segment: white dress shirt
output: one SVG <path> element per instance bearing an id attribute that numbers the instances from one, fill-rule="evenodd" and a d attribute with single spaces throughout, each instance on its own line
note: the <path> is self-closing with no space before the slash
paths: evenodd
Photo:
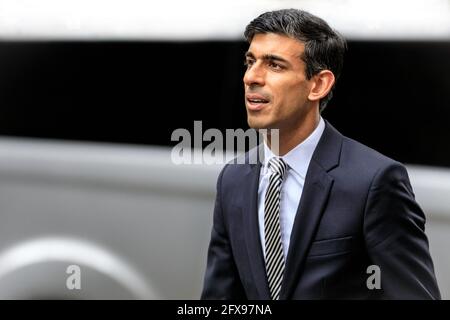
<path id="1" fill-rule="evenodd" d="M 286 261 L 292 229 L 297 210 L 301 197 L 304 185 L 306 174 L 314 151 L 321 137 L 325 127 L 324 121 L 321 116 L 319 124 L 309 137 L 290 151 L 285 155 L 281 157 L 288 166 L 281 188 L 280 203 L 280 225 L 284 256 Z M 271 158 L 275 156 L 264 141 L 264 160 L 261 167 L 258 194 L 258 215 L 260 236 L 263 252 L 265 257 L 264 215 L 264 208 L 265 196 L 269 181 L 270 171 L 268 167 L 268 163 Z"/>

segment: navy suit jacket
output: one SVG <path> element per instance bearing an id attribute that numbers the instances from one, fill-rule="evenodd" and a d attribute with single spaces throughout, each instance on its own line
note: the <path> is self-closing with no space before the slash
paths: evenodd
<path id="1" fill-rule="evenodd" d="M 326 121 L 326 126 L 309 165 L 302 194 L 294 222 L 281 291 L 279 299 L 439 299 L 440 295 L 435 276 L 427 238 L 425 234 L 425 216 L 416 201 L 405 166 L 359 143 L 344 136 Z M 201 299 L 270 299 L 263 254 L 259 233 L 257 199 L 261 162 L 254 164 L 227 164 L 220 173 L 217 184 L 217 194 L 203 290 Z M 377 265 L 380 269 L 381 289 L 369 289 L 366 282 L 373 272 L 366 269 L 371 265 Z M 246 154 L 247 158 L 258 149 L 254 149 Z"/>

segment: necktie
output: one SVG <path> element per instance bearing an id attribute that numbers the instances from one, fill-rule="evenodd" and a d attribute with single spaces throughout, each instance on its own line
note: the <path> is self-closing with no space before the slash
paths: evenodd
<path id="1" fill-rule="evenodd" d="M 280 292 L 285 266 L 281 237 L 280 220 L 280 191 L 283 178 L 287 168 L 286 163 L 280 158 L 273 157 L 269 162 L 269 168 L 271 172 L 269 179 L 269 183 L 265 197 L 264 218 L 265 240 L 265 254 L 266 272 L 272 300 L 278 300 Z"/>

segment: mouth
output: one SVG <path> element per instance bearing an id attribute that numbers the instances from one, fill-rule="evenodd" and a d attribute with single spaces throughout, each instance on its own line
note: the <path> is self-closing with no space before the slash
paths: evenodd
<path id="1" fill-rule="evenodd" d="M 246 97 L 246 105 L 249 110 L 253 111 L 257 111 L 262 109 L 269 104 L 270 100 L 267 98 L 261 95 L 257 94 L 247 94 Z"/>

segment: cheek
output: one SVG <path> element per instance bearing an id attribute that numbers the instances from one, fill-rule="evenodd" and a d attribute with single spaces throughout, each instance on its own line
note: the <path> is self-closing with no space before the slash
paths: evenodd
<path id="1" fill-rule="evenodd" d="M 305 97 L 304 91 L 302 87 L 297 83 L 293 84 L 286 84 L 277 94 L 275 99 L 277 103 L 281 108 L 289 110 L 301 104 Z"/>
<path id="2" fill-rule="evenodd" d="M 288 86 L 286 86 L 286 90 L 285 95 L 289 99 L 291 103 L 303 105 L 306 102 L 309 91 L 308 84 L 303 81 L 299 81 L 301 82 L 296 82 L 291 84 Z"/>
<path id="3" fill-rule="evenodd" d="M 307 99 L 308 88 L 308 84 L 306 80 L 302 76 L 294 75 L 290 75 L 288 76 L 284 75 L 272 79 L 271 83 L 275 85 L 271 89 L 273 96 L 273 100 L 275 108 L 274 112 L 279 113 L 291 113 L 292 109 L 296 109 L 305 103 Z"/>

